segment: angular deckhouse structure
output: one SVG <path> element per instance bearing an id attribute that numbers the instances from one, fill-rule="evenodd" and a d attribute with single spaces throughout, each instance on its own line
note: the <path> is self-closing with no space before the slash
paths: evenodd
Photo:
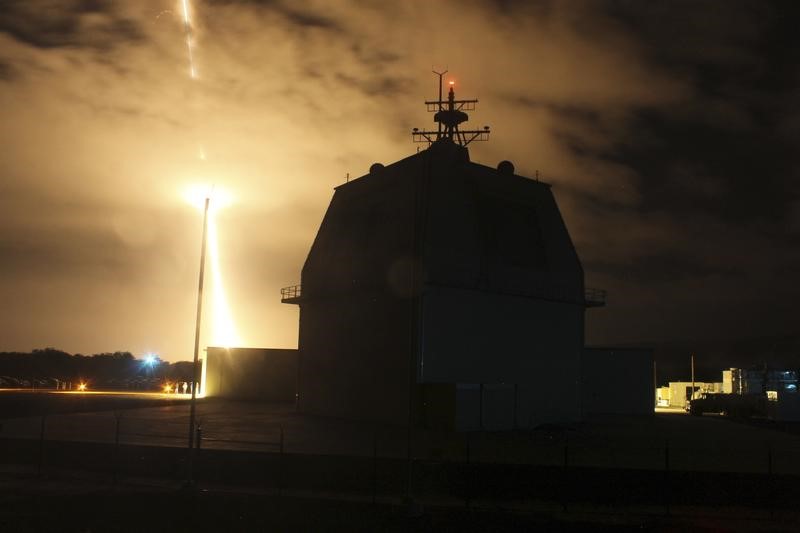
<path id="1" fill-rule="evenodd" d="M 448 109 L 459 109 L 451 88 L 448 101 L 435 101 L 440 132 L 413 132 L 432 142 L 427 149 L 388 166 L 374 164 L 368 174 L 337 187 L 302 270 L 301 286 L 284 288 L 282 300 L 300 306 L 298 381 L 298 405 L 301 412 L 357 419 L 465 429 L 530 427 L 547 422 L 572 422 L 581 418 L 581 361 L 584 344 L 584 314 L 587 307 L 603 304 L 604 293 L 585 291 L 583 269 L 548 184 L 516 174 L 509 161 L 491 168 L 471 161 L 465 144 L 488 131 L 458 132 L 458 124 L 466 114 L 447 116 Z"/>

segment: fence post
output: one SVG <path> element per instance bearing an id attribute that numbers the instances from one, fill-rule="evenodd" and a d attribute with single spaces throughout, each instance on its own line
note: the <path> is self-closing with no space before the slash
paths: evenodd
<path id="1" fill-rule="evenodd" d="M 518 424 L 517 420 L 518 416 L 518 384 L 514 384 L 513 413 L 513 424 L 512 426 L 515 431 L 518 429 Z"/>
<path id="2" fill-rule="evenodd" d="M 771 443 L 768 447 L 768 495 L 769 505 L 770 519 L 774 519 L 774 514 L 775 506 L 774 499 L 777 491 L 775 489 L 775 483 L 773 469 L 773 455 Z"/>
<path id="3" fill-rule="evenodd" d="M 44 450 L 45 431 L 46 423 L 46 414 L 42 414 L 41 419 L 40 437 L 39 446 L 38 470 L 37 472 L 39 477 L 41 477 L 43 468 Z"/>
<path id="4" fill-rule="evenodd" d="M 569 464 L 569 457 L 568 436 L 566 433 L 565 436 L 563 451 L 563 470 L 562 477 L 563 481 L 562 486 L 562 511 L 567 514 L 568 511 L 568 504 L 567 500 L 569 480 L 568 470 Z"/>
<path id="5" fill-rule="evenodd" d="M 377 446 L 378 433 L 376 429 L 373 434 L 373 448 L 372 471 L 372 504 L 375 505 L 376 503 L 377 479 Z"/>
<path id="6" fill-rule="evenodd" d="M 120 433 L 120 429 L 122 414 L 121 412 L 115 412 L 115 443 L 113 461 L 113 486 L 116 486 L 118 479 L 119 457 Z"/>
<path id="7" fill-rule="evenodd" d="M 484 415 L 483 411 L 484 393 L 484 384 L 481 382 L 479 390 L 479 423 L 480 429 L 483 430 L 484 428 Z"/>
<path id="8" fill-rule="evenodd" d="M 279 425 L 280 430 L 279 453 L 278 478 L 278 495 L 281 496 L 282 495 L 283 483 L 284 457 L 284 430 L 283 425 Z"/>
<path id="9" fill-rule="evenodd" d="M 465 504 L 467 508 L 471 508 L 471 495 L 473 479 L 471 465 L 471 441 L 470 437 L 471 433 L 469 431 L 465 432 L 466 446 L 465 478 L 466 482 L 465 487 Z"/>
<path id="10" fill-rule="evenodd" d="M 671 487 L 670 464 L 670 451 L 669 440 L 668 437 L 665 441 L 664 455 L 665 477 L 665 510 L 667 515 L 671 515 Z"/>

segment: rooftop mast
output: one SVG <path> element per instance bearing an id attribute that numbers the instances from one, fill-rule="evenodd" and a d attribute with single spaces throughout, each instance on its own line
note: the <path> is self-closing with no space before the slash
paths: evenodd
<path id="1" fill-rule="evenodd" d="M 443 77 L 448 71 L 441 72 L 433 71 L 439 78 L 439 97 L 437 101 L 425 101 L 428 112 L 435 112 L 434 120 L 438 125 L 437 131 L 421 130 L 415 127 L 412 131 L 412 138 L 414 142 L 426 142 L 430 144 L 443 138 L 447 138 L 464 147 L 473 141 L 487 141 L 490 131 L 489 126 L 484 126 L 483 130 L 460 130 L 458 125 L 468 120 L 468 115 L 464 112 L 474 110 L 478 99 L 456 100 L 454 90 L 455 81 L 449 81 L 448 100 L 443 100 L 442 89 Z"/>

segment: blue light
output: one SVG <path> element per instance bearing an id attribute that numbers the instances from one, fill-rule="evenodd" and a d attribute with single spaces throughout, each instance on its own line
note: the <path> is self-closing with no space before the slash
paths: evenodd
<path id="1" fill-rule="evenodd" d="M 151 354 L 149 354 L 145 356 L 144 361 L 145 364 L 151 367 L 158 363 L 157 358 L 157 357 Z"/>

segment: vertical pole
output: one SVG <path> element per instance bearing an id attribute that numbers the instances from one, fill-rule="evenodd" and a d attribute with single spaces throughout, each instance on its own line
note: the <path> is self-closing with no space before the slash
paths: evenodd
<path id="1" fill-rule="evenodd" d="M 562 493 L 562 511 L 566 513 L 568 510 L 567 496 L 570 482 L 568 474 L 569 460 L 568 435 L 565 438 L 563 452 L 563 471 L 562 478 L 563 476 Z"/>
<path id="2" fill-rule="evenodd" d="M 437 73 L 439 77 L 439 83 L 438 102 L 439 102 L 438 106 L 440 111 L 442 110 L 441 101 L 442 103 L 442 81 L 444 73 Z M 437 139 L 438 141 L 441 137 L 442 122 L 437 122 L 438 129 L 437 130 Z"/>
<path id="3" fill-rule="evenodd" d="M 465 493 L 465 503 L 467 508 L 471 508 L 471 496 L 473 479 L 471 466 L 471 445 L 470 432 L 465 432 L 466 444 L 466 459 L 465 478 L 466 482 Z"/>
<path id="4" fill-rule="evenodd" d="M 670 510 L 671 498 L 671 488 L 670 465 L 670 456 L 669 439 L 665 439 L 665 444 L 664 454 L 665 474 L 666 479 L 665 488 L 665 506 L 666 514 L 670 516 L 671 508 Z"/>
<path id="5" fill-rule="evenodd" d="M 653 383 L 654 387 L 653 391 L 654 397 L 654 407 L 658 407 L 658 400 L 657 369 L 657 364 L 654 358 L 653 363 Z"/>
<path id="6" fill-rule="evenodd" d="M 484 385 L 482 382 L 479 387 L 479 426 L 482 431 L 484 428 L 484 415 L 483 411 L 484 411 L 483 407 L 484 395 Z"/>
<path id="7" fill-rule="evenodd" d="M 301 361 L 300 350 L 297 350 L 296 355 L 296 364 L 295 387 L 295 411 L 299 413 L 300 399 L 300 383 Z M 298 330 L 300 326 L 298 319 Z M 299 337 L 299 331 L 298 333 L 298 339 Z"/>
<path id="8" fill-rule="evenodd" d="M 768 451 L 768 500 L 769 504 L 770 518 L 773 519 L 774 515 L 775 504 L 774 499 L 776 494 L 774 477 L 773 472 L 773 457 L 772 448 L 769 444 Z"/>
<path id="9" fill-rule="evenodd" d="M 377 477 L 377 444 L 378 434 L 376 429 L 373 434 L 373 449 L 372 472 L 372 504 L 375 505 L 376 503 Z"/>
<path id="10" fill-rule="evenodd" d="M 204 212 L 200 264 L 197 303 L 194 348 L 193 358 L 190 413 L 190 417 L 188 433 L 189 463 L 189 483 L 194 482 L 193 475 L 194 448 L 193 443 L 195 427 L 196 407 L 196 398 L 198 386 L 198 363 L 201 319 L 206 248 L 209 204 L 211 198 L 206 198 L 204 205 Z"/>
<path id="11" fill-rule="evenodd" d="M 122 413 L 118 412 L 115 415 L 115 444 L 114 453 L 113 476 L 113 485 L 116 486 L 118 479 L 119 457 L 120 429 Z"/>
<path id="12" fill-rule="evenodd" d="M 513 426 L 512 426 L 514 430 L 518 429 L 517 417 L 518 407 L 518 384 L 514 384 L 514 388 L 513 419 Z"/>
<path id="13" fill-rule="evenodd" d="M 42 475 L 44 454 L 45 426 L 46 428 L 46 414 L 43 414 L 41 418 L 40 440 L 39 445 L 38 473 L 39 477 Z"/>
<path id="14" fill-rule="evenodd" d="M 278 481 L 278 495 L 280 496 L 282 493 L 283 484 L 284 458 L 284 430 L 282 424 L 280 427 L 279 456 Z"/>

